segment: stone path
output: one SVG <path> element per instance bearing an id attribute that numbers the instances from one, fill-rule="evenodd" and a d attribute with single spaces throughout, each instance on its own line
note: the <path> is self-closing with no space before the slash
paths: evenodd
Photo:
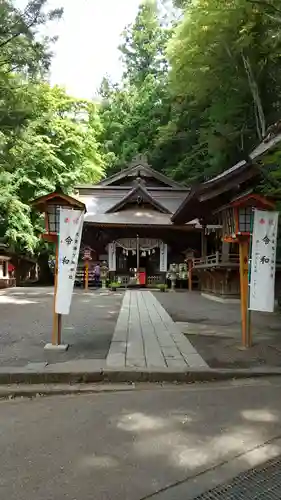
<path id="1" fill-rule="evenodd" d="M 127 291 L 125 294 L 117 322 L 106 362 L 108 367 L 121 368 L 154 368 L 183 370 L 188 367 L 195 368 L 200 368 L 209 367 L 189 341 L 184 336 L 169 315 L 150 291 Z"/>

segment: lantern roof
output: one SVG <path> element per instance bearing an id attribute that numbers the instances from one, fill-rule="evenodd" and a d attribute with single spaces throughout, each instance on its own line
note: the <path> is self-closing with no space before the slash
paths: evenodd
<path id="1" fill-rule="evenodd" d="M 241 194 L 233 199 L 230 203 L 222 206 L 217 209 L 214 213 L 219 213 L 231 207 L 236 208 L 243 207 L 251 205 L 251 206 L 263 209 L 274 209 L 275 205 L 273 201 L 270 200 L 262 195 L 255 193 L 251 192 L 246 194 Z"/>
<path id="2" fill-rule="evenodd" d="M 76 198 L 70 196 L 64 193 L 59 189 L 51 193 L 47 194 L 32 200 L 31 205 L 35 207 L 38 211 L 42 212 L 46 212 L 46 205 L 68 205 L 72 208 L 74 208 L 86 211 L 86 207 L 84 203 Z"/>

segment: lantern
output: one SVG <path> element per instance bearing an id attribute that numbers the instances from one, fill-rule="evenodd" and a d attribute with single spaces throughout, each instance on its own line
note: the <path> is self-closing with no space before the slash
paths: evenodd
<path id="1" fill-rule="evenodd" d="M 267 210 L 273 210 L 274 204 L 263 196 L 254 193 L 242 196 L 237 199 L 232 201 L 229 205 L 223 207 L 217 212 L 221 215 L 222 229 L 222 239 L 227 242 L 235 242 L 239 244 L 240 278 L 241 311 L 242 333 L 242 345 L 249 348 L 251 344 L 250 317 L 248 313 L 248 270 L 250 234 L 252 229 L 252 222 L 253 212 L 255 208 Z"/>
<path id="2" fill-rule="evenodd" d="M 105 289 L 106 287 L 106 283 L 108 275 L 108 273 L 109 269 L 106 261 L 103 261 L 100 267 L 100 272 L 102 283 L 102 288 Z"/>
<path id="3" fill-rule="evenodd" d="M 31 202 L 31 205 L 40 212 L 45 214 L 45 228 L 46 232 L 41 236 L 46 240 L 55 243 L 56 250 L 55 251 L 55 260 L 54 273 L 55 277 L 54 292 L 54 314 L 53 323 L 52 344 L 46 344 L 45 348 L 50 349 L 55 349 L 66 350 L 68 346 L 61 344 L 61 315 L 56 313 L 55 309 L 57 286 L 58 260 L 58 242 L 60 214 L 60 208 L 74 209 L 86 211 L 84 203 L 74 198 L 63 193 L 60 188 L 54 192 L 36 199 Z"/>
<path id="4" fill-rule="evenodd" d="M 240 197 L 236 200 L 232 201 L 229 205 L 225 206 L 218 210 L 221 217 L 222 227 L 222 236 L 224 241 L 231 242 L 238 242 L 242 239 L 249 239 L 251 230 L 251 223 L 253 211 L 255 208 L 269 210 L 273 208 L 274 204 L 261 195 L 252 194 Z"/>
<path id="5" fill-rule="evenodd" d="M 86 261 L 88 260 L 92 260 L 91 253 L 92 253 L 92 249 L 88 247 L 85 247 L 83 251 L 83 255 L 82 260 Z"/>
<path id="6" fill-rule="evenodd" d="M 60 208 L 83 210 L 85 211 L 85 205 L 80 201 L 70 196 L 66 195 L 59 190 L 52 193 L 38 198 L 32 201 L 31 205 L 35 207 L 39 212 L 45 213 L 45 225 L 46 233 L 42 236 L 46 239 L 50 241 L 56 241 L 59 232 Z"/>

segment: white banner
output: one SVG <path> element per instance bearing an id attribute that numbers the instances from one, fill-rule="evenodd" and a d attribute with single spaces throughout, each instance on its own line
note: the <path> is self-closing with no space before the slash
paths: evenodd
<path id="1" fill-rule="evenodd" d="M 60 208 L 60 222 L 59 245 L 59 260 L 57 282 L 57 289 L 55 309 L 56 313 L 65 315 L 69 314 L 77 266 L 80 248 L 84 217 L 84 212 L 79 210 L 75 210 Z"/>
<path id="2" fill-rule="evenodd" d="M 116 243 L 114 242 L 108 244 L 108 267 L 109 271 L 116 271 Z"/>
<path id="3" fill-rule="evenodd" d="M 167 272 L 167 244 L 166 244 L 163 242 L 161 242 L 160 245 L 160 264 L 159 268 L 160 272 Z"/>
<path id="4" fill-rule="evenodd" d="M 254 311 L 273 312 L 274 308 L 275 271 L 277 238 L 278 226 L 278 212 L 272 212 L 255 210 L 254 215 L 254 222 L 252 244 L 250 292 L 250 298 L 249 309 Z"/>

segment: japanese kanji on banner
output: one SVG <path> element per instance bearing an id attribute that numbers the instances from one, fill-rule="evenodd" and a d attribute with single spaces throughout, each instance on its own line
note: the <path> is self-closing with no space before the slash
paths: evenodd
<path id="1" fill-rule="evenodd" d="M 77 210 L 75 210 L 60 208 L 60 222 L 59 245 L 59 257 L 57 283 L 57 289 L 55 309 L 56 313 L 65 315 L 69 314 L 77 266 L 79 254 L 84 218 L 84 212 Z"/>
<path id="2" fill-rule="evenodd" d="M 109 271 L 116 271 L 116 243 L 114 242 L 108 244 L 108 265 Z"/>
<path id="3" fill-rule="evenodd" d="M 278 223 L 278 212 L 274 212 L 255 210 L 254 215 L 254 221 L 252 245 L 250 288 L 250 298 L 249 309 L 254 311 L 273 312 L 274 308 L 275 270 Z"/>
<path id="4" fill-rule="evenodd" d="M 160 246 L 160 259 L 159 268 L 160 272 L 167 272 L 167 244 L 161 241 Z"/>

